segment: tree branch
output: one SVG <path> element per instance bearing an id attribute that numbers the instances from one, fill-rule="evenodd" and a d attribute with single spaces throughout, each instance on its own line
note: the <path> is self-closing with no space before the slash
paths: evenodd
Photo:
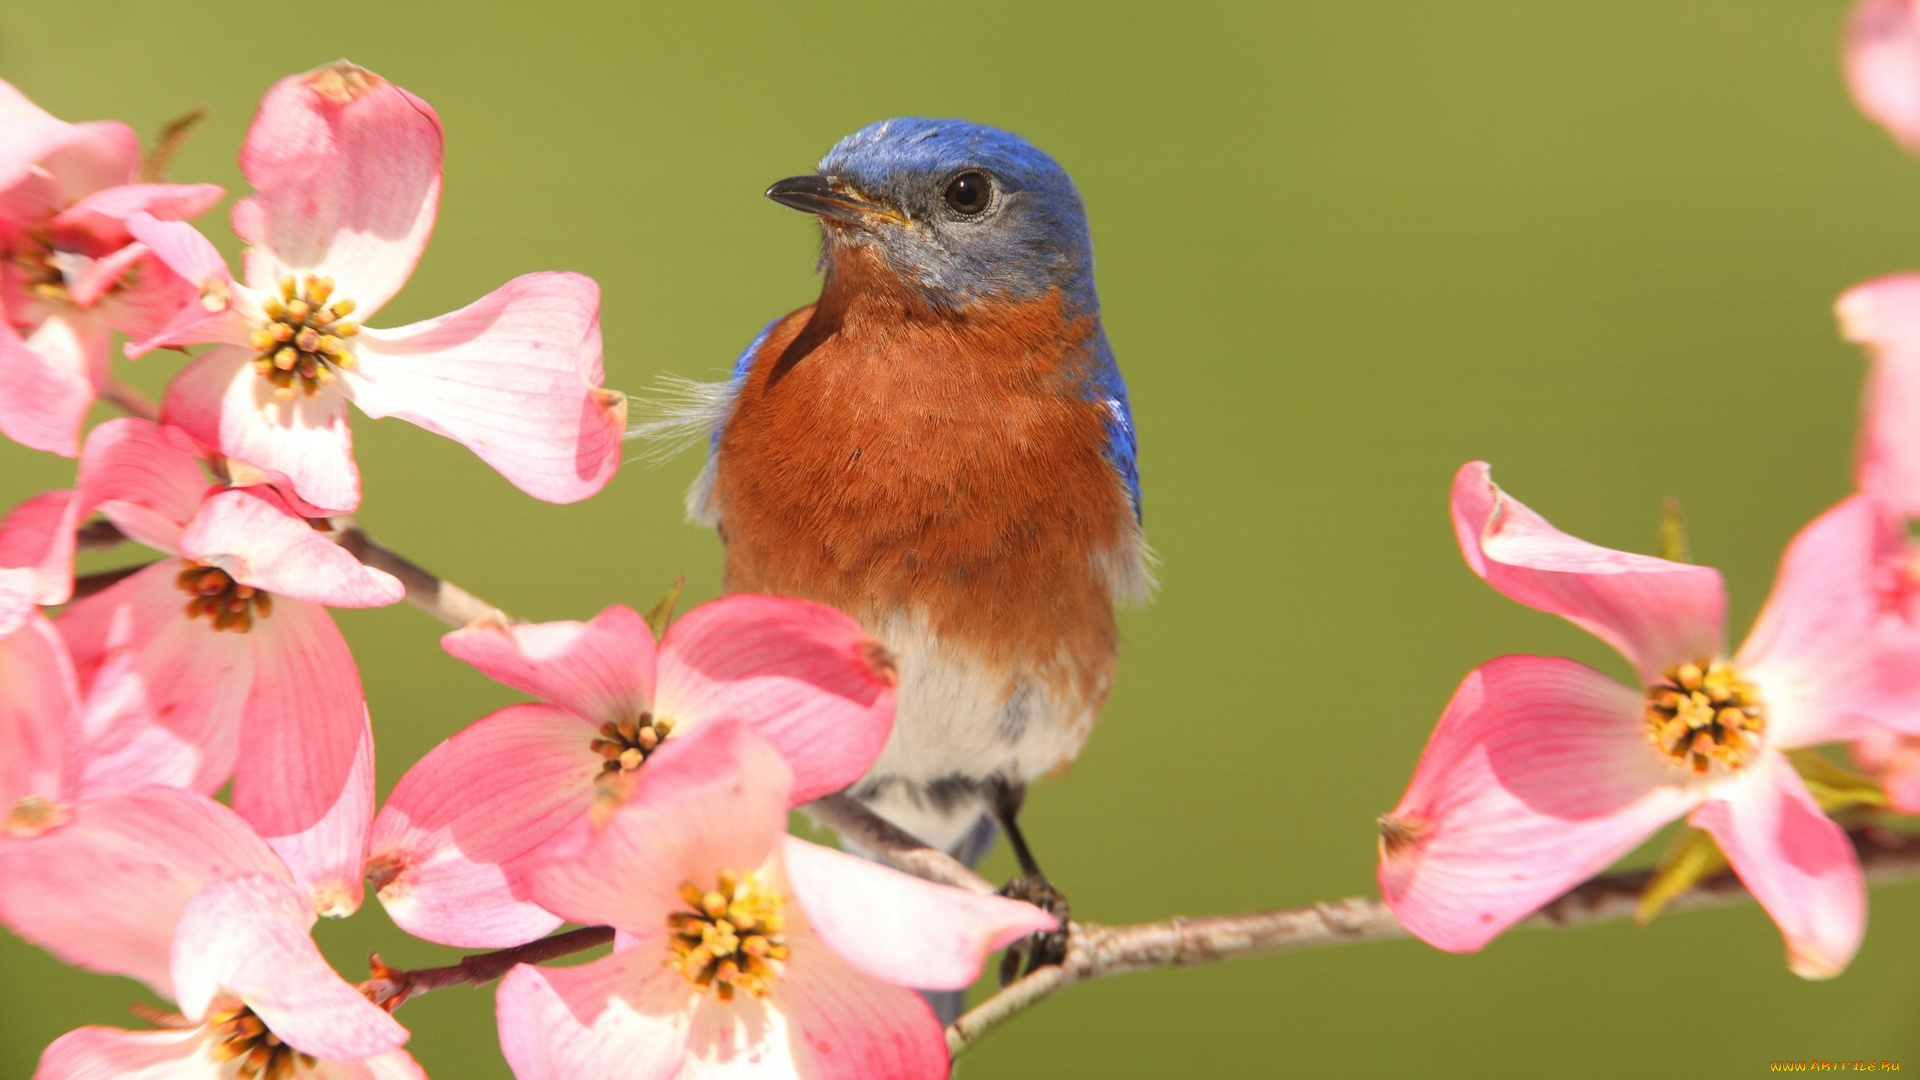
<path id="1" fill-rule="evenodd" d="M 456 585 L 439 578 L 377 542 L 347 516 L 332 518 L 332 539 L 366 565 L 393 574 L 405 587 L 408 601 L 451 626 L 460 628 L 483 616 L 491 616 L 503 622 L 514 621 L 503 612 Z"/>
<path id="2" fill-rule="evenodd" d="M 609 926 L 595 926 L 578 929 L 544 938 L 513 948 L 466 957 L 455 965 L 409 971 L 392 969 L 383 963 L 377 953 L 370 954 L 370 978 L 358 987 L 372 1002 L 391 1012 L 407 1001 L 422 994 L 457 985 L 482 986 L 503 976 L 520 963 L 538 963 L 606 944 L 613 940 L 614 930 Z"/>
<path id="3" fill-rule="evenodd" d="M 68 602 L 81 600 L 100 592 L 145 569 L 153 563 L 143 563 L 75 578 L 73 590 Z"/>
<path id="4" fill-rule="evenodd" d="M 1305 908 L 1241 915 L 1172 920 L 1116 928 L 1087 923 L 1070 923 L 1067 959 L 1059 966 L 1039 969 L 967 1011 L 946 1030 L 950 1054 L 958 1056 L 1007 1020 L 1077 982 L 1155 967 L 1179 967 L 1349 943 L 1410 937 L 1380 899 L 1352 898 Z M 1641 870 L 1599 876 L 1575 888 L 1521 923 L 1522 927 L 1567 927 L 1631 917 L 1652 872 Z M 1920 877 L 1920 840 L 1880 826 L 1866 826 L 1849 833 L 1870 882 Z M 1732 873 L 1721 873 L 1672 900 L 1669 911 L 1720 906 L 1752 898 Z"/>
<path id="5" fill-rule="evenodd" d="M 114 379 L 108 379 L 99 389 L 99 399 L 115 406 L 131 416 L 158 422 L 160 415 L 160 407 L 137 390 Z"/>
<path id="6" fill-rule="evenodd" d="M 813 819 L 836 832 L 866 854 L 887 865 L 920 878 L 985 894 L 996 893 L 995 886 L 949 855 L 924 843 L 880 817 L 856 800 L 841 792 L 821 798 L 800 808 Z"/>

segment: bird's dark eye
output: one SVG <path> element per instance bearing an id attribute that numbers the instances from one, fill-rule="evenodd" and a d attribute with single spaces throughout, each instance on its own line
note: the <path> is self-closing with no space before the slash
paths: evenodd
<path id="1" fill-rule="evenodd" d="M 944 198 L 950 208 L 961 215 L 970 216 L 978 214 L 986 209 L 991 197 L 992 189 L 990 180 L 982 173 L 969 171 L 952 178 L 945 191 Z"/>

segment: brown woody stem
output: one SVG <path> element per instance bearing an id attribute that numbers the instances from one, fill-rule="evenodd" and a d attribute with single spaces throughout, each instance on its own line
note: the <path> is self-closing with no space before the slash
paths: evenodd
<path id="1" fill-rule="evenodd" d="M 1156 967 L 1194 966 L 1238 958 L 1410 936 L 1378 898 L 1354 898 L 1303 908 L 1243 915 L 1205 917 L 1119 927 L 1071 923 L 1067 957 L 1060 966 L 1040 969 L 985 1000 L 956 1020 L 947 1030 L 949 1052 L 956 1057 L 1012 1017 L 1077 982 Z M 1599 876 L 1575 888 L 1519 924 L 1523 927 L 1569 927 L 1632 917 L 1652 871 L 1637 870 Z M 1869 881 L 1900 880 L 1920 876 L 1920 840 L 1876 825 L 1849 832 Z M 1667 911 L 1719 906 L 1752 899 L 1733 873 L 1721 873 L 1674 899 Z"/>
<path id="2" fill-rule="evenodd" d="M 348 516 L 332 518 L 332 538 L 364 564 L 391 574 L 405 586 L 408 601 L 451 626 L 459 629 L 484 616 L 507 622 L 513 621 L 498 609 L 456 585 L 443 580 L 375 541 Z"/>
<path id="3" fill-rule="evenodd" d="M 540 939 L 517 947 L 467 957 L 454 965 L 408 971 L 388 968 L 376 953 L 370 956 L 371 977 L 359 987 L 370 1000 L 391 1012 L 407 1001 L 422 994 L 457 985 L 481 986 L 500 978 L 518 964 L 543 962 L 606 944 L 613 940 L 615 930 L 607 925 L 582 928 Z"/>
<path id="4" fill-rule="evenodd" d="M 98 397 L 131 416 L 157 422 L 160 416 L 160 407 L 140 392 L 114 379 L 109 379 L 100 388 Z"/>
<path id="5" fill-rule="evenodd" d="M 882 863 L 920 878 L 985 894 L 997 892 L 996 888 L 961 862 L 908 834 L 845 794 L 833 794 L 805 805 L 801 808 L 816 821 L 836 831 L 841 837 Z"/>

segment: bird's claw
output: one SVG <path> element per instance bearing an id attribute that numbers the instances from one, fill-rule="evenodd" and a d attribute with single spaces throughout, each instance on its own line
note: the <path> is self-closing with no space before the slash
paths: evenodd
<path id="1" fill-rule="evenodd" d="M 999 972 L 1000 986 L 1005 987 L 1024 974 L 1031 974 L 1041 967 L 1062 964 L 1066 958 L 1068 937 L 1067 926 L 1070 919 L 1070 907 L 1066 898 L 1042 874 L 1017 876 L 999 890 L 1000 895 L 1034 904 L 1060 919 L 1060 930 L 1031 935 L 1008 946 L 1003 955 Z M 1025 972 L 1020 971 L 1023 957 L 1025 961 Z"/>

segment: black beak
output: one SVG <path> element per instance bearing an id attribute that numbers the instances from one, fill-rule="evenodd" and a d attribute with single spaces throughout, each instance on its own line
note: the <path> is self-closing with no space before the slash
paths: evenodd
<path id="1" fill-rule="evenodd" d="M 863 224 L 875 216 L 902 223 L 906 219 L 899 213 L 866 198 L 850 185 L 838 178 L 809 174 L 780 180 L 767 188 L 766 197 L 785 206 L 823 217 L 855 224 Z"/>

